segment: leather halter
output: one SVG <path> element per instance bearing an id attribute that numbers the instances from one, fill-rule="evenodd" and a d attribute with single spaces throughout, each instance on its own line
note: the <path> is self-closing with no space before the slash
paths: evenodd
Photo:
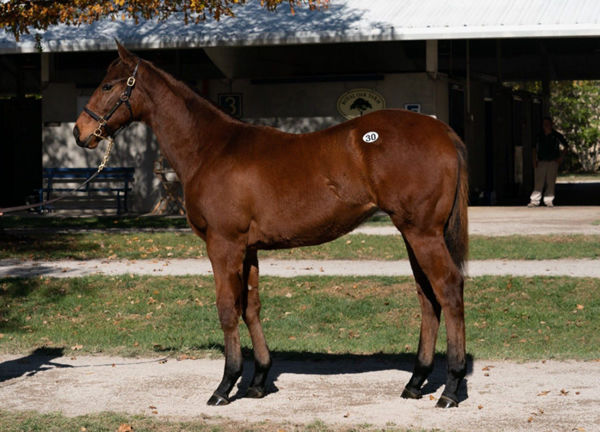
<path id="1" fill-rule="evenodd" d="M 112 129 L 107 123 L 113 115 L 122 104 L 126 105 L 129 111 L 130 115 L 129 121 L 133 121 L 134 117 L 130 102 L 129 102 L 131 94 L 136 82 L 136 77 L 139 65 L 139 61 L 138 61 L 131 76 L 127 77 L 126 87 L 124 91 L 120 96 L 119 99 L 108 113 L 103 116 L 97 114 L 86 106 L 83 109 L 88 115 L 98 122 L 98 126 L 93 133 L 93 135 L 101 139 L 105 139 L 116 135 L 125 126 L 122 126 L 115 130 Z M 106 135 L 102 134 L 106 131 Z"/>

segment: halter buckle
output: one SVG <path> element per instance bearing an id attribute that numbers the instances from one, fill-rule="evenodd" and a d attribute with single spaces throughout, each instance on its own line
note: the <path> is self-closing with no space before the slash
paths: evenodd
<path id="1" fill-rule="evenodd" d="M 127 79 L 127 85 L 128 87 L 132 87 L 134 86 L 136 81 L 135 77 L 131 76 Z"/>
<path id="2" fill-rule="evenodd" d="M 101 134 L 103 133 L 102 129 L 103 125 L 100 125 L 93 133 L 93 135 L 101 139 L 105 139 L 105 137 Z"/>

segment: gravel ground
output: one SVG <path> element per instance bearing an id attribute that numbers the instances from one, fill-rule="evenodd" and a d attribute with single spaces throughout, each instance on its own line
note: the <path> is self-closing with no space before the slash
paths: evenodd
<path id="1" fill-rule="evenodd" d="M 223 365 L 222 361 L 209 359 L 187 360 L 126 359 L 107 357 L 60 358 L 0 356 L 0 397 L 4 410 L 37 410 L 41 412 L 61 412 L 69 416 L 109 411 L 154 415 L 159 418 L 184 420 L 201 419 L 217 423 L 226 419 L 240 423 L 268 421 L 278 423 L 304 424 L 318 419 L 328 424 L 349 425 L 367 424 L 461 431 L 600 431 L 600 425 L 600 362 L 558 362 L 554 361 L 519 363 L 500 361 L 474 361 L 461 394 L 459 409 L 443 410 L 433 408 L 443 389 L 444 369 L 440 364 L 426 385 L 424 398 L 420 400 L 404 400 L 400 398 L 401 389 L 409 378 L 411 366 L 406 359 L 375 359 L 360 356 L 322 361 L 276 361 L 271 374 L 273 381 L 270 394 L 261 400 L 240 398 L 244 393 L 253 365 L 245 364 L 246 373 L 237 389 L 231 393 L 239 395 L 229 406 L 209 407 L 205 403 L 220 380 Z"/>

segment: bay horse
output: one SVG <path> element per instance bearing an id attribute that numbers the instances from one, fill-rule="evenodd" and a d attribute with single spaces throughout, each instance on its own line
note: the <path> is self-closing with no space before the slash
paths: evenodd
<path id="1" fill-rule="evenodd" d="M 225 368 L 222 380 L 208 401 L 209 405 L 229 404 L 229 394 L 242 372 L 242 357 L 238 327 L 240 316 L 245 321 L 251 337 L 255 363 L 254 374 L 246 396 L 256 398 L 265 397 L 267 376 L 271 365 L 271 357 L 260 322 L 258 250 L 314 245 L 333 240 L 352 230 L 378 209 L 387 213 L 402 235 L 408 251 L 422 313 L 419 347 L 413 373 L 402 394 L 403 398 L 421 398 L 421 386 L 432 371 L 440 314 L 444 313 L 447 335 L 447 380 L 443 393 L 436 406 L 444 408 L 458 406 L 458 389 L 466 371 L 463 289 L 463 267 L 468 247 L 467 220 L 467 166 L 465 145 L 447 125 L 431 117 L 402 110 L 381 110 L 314 133 L 290 134 L 268 127 L 250 125 L 230 117 L 182 83 L 149 62 L 137 57 L 117 42 L 119 57 L 109 67 L 105 77 L 78 118 L 73 133 L 79 146 L 92 149 L 134 120 L 142 121 L 154 131 L 162 152 L 176 172 L 183 186 L 188 221 L 193 231 L 205 241 L 215 280 L 218 315 L 224 335 Z"/>

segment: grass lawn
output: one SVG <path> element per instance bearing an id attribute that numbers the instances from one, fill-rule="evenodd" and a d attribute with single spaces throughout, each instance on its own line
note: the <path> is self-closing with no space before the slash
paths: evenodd
<path id="1" fill-rule="evenodd" d="M 179 422 L 160 420 L 145 416 L 136 416 L 109 412 L 75 417 L 69 417 L 59 414 L 42 414 L 34 412 L 9 412 L 0 410 L 0 429 L 4 432 L 57 432 L 72 431 L 95 432 L 135 431 L 156 432 L 290 432 L 425 432 L 425 430 L 408 429 L 389 426 L 376 428 L 368 425 L 357 425 L 352 427 L 327 425 L 319 421 L 304 425 L 290 424 L 277 424 L 269 421 L 260 423 L 238 422 L 222 420 L 217 423 L 204 421 Z M 134 429 L 127 429 L 128 425 Z"/>
<path id="2" fill-rule="evenodd" d="M 0 353 L 26 353 L 38 347 L 64 347 L 66 356 L 72 351 L 130 356 L 175 355 L 206 356 L 220 353 L 222 349 L 222 334 L 217 318 L 212 277 L 146 277 L 116 277 L 5 279 L 0 281 Z M 303 277 L 291 280 L 271 277 L 261 280 L 264 326 L 269 345 L 276 356 L 295 357 L 309 354 L 384 354 L 415 353 L 418 342 L 420 313 L 412 280 L 408 278 Z M 468 279 L 465 292 L 468 351 L 475 358 L 524 360 L 553 358 L 562 359 L 600 359 L 600 283 L 597 279 L 536 277 L 532 278 L 483 277 Z M 442 329 L 437 350 L 445 352 L 445 334 Z M 244 327 L 241 331 L 243 346 L 251 346 Z"/>
<path id="3" fill-rule="evenodd" d="M 64 259 L 82 260 L 95 258 L 124 259 L 185 258 L 197 258 L 206 257 L 205 243 L 191 232 L 69 232 L 65 233 L 49 232 L 32 232 L 28 233 L 0 232 L 0 259 L 12 258 L 49 260 Z M 478 260 L 489 259 L 545 259 L 568 258 L 600 258 L 600 236 L 588 235 L 538 235 L 536 236 L 518 236 L 496 237 L 472 236 L 470 242 L 470 259 Z M 323 245 L 285 250 L 259 251 L 259 257 L 264 258 L 295 259 L 356 259 L 395 260 L 408 258 L 401 236 L 382 236 L 357 234 L 345 236 Z"/>

